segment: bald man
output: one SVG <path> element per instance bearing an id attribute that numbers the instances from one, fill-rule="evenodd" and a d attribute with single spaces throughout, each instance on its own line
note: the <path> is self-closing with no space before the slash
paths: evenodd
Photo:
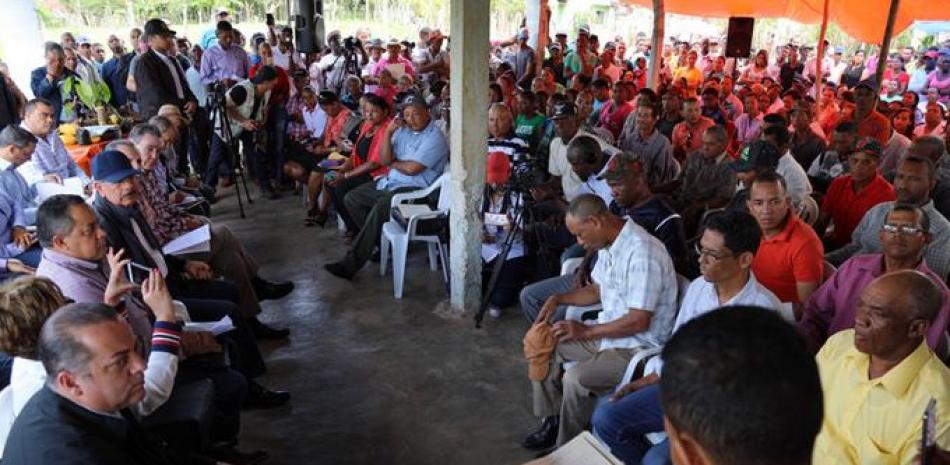
<path id="1" fill-rule="evenodd" d="M 903 270 L 883 275 L 871 282 L 861 295 L 854 329 L 844 330 L 831 337 L 816 357 L 824 391 L 825 413 L 822 431 L 815 442 L 813 464 L 911 463 L 920 452 L 921 418 L 931 399 L 937 400 L 934 436 L 938 447 L 945 450 L 950 446 L 950 399 L 946 392 L 950 382 L 950 371 L 929 348 L 925 340 L 928 329 L 942 305 L 943 294 L 930 278 L 916 270 Z"/>
<path id="2" fill-rule="evenodd" d="M 488 134 L 487 153 L 500 152 L 504 153 L 512 163 L 522 161 L 529 157 L 529 146 L 527 142 L 515 135 L 513 124 L 513 116 L 510 110 L 505 104 L 499 103 L 495 103 L 490 106 L 488 114 Z"/>
<path id="3" fill-rule="evenodd" d="M 534 414 L 542 419 L 541 425 L 523 441 L 522 446 L 534 450 L 542 450 L 565 443 L 582 431 L 590 418 L 595 399 L 591 394 L 606 395 L 619 383 L 629 361 L 638 350 L 659 347 L 669 338 L 675 315 L 677 283 L 672 261 L 663 244 L 631 219 L 624 219 L 610 213 L 605 202 L 594 194 L 581 194 L 569 204 L 565 221 L 567 227 L 585 249 L 598 251 L 598 260 L 591 275 L 591 283 L 566 293 L 551 295 L 542 307 L 535 324 L 546 324 L 559 305 L 586 306 L 601 303 L 602 309 L 595 324 L 564 320 L 553 325 L 551 331 L 557 342 L 544 380 L 533 380 Z M 561 377 L 561 364 L 569 361 L 578 362 Z"/>

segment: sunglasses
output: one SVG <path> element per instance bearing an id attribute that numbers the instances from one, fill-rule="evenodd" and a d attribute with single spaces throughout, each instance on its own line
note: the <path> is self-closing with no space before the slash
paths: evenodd
<path id="1" fill-rule="evenodd" d="M 884 224 L 881 229 L 885 232 L 893 234 L 897 234 L 907 236 L 917 236 L 922 234 L 924 230 L 920 227 L 903 225 Z"/>

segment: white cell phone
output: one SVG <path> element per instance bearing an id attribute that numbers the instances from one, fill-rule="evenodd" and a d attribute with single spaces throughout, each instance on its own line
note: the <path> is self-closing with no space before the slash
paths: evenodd
<path id="1" fill-rule="evenodd" d="M 140 285 L 148 278 L 151 271 L 151 269 L 130 261 L 126 266 L 127 276 L 130 283 Z"/>
<path id="2" fill-rule="evenodd" d="M 503 227 L 509 225 L 509 220 L 507 214 L 497 213 L 484 213 L 484 224 L 489 225 Z"/>

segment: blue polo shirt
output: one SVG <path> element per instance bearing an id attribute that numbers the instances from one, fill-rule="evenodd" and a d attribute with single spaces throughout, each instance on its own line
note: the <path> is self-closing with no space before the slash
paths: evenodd
<path id="1" fill-rule="evenodd" d="M 377 190 L 393 190 L 404 187 L 417 188 L 424 188 L 429 186 L 443 174 L 445 166 L 448 160 L 449 148 L 444 135 L 433 119 L 422 131 L 416 132 L 407 127 L 400 128 L 393 135 L 391 140 L 395 161 L 413 161 L 423 165 L 427 168 L 417 175 L 408 175 L 391 168 L 389 173 L 377 182 Z"/>

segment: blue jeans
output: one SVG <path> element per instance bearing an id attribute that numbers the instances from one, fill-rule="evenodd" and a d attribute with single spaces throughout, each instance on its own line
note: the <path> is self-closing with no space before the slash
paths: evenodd
<path id="1" fill-rule="evenodd" d="M 216 134 L 212 134 L 210 155 L 205 174 L 204 183 L 212 188 L 212 190 L 216 189 L 218 181 L 218 173 L 222 164 L 228 172 L 231 172 L 232 161 L 225 142 L 221 137 Z"/>
<path id="2" fill-rule="evenodd" d="M 659 384 L 653 384 L 625 396 L 616 402 L 610 402 L 606 396 L 599 399 L 591 420 L 593 432 L 602 441 L 609 446 L 612 453 L 627 464 L 640 464 L 651 445 L 642 436 L 647 433 L 663 431 L 663 413 L 659 396 Z"/>

